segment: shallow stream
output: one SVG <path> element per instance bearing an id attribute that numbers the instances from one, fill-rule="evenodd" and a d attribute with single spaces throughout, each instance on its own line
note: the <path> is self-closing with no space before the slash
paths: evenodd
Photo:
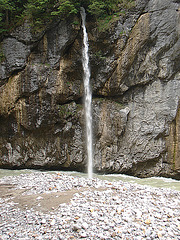
<path id="1" fill-rule="evenodd" d="M 131 176 L 120 174 L 111 174 L 103 175 L 93 174 L 93 178 L 97 178 L 110 181 L 117 181 L 122 180 L 120 181 L 127 182 L 136 183 L 141 185 L 145 185 L 154 187 L 163 188 L 169 188 L 180 191 L 180 181 L 175 179 L 158 177 L 147 178 L 143 178 L 143 179 Z M 25 169 L 21 170 L 14 170 L 0 169 L 0 178 L 7 176 L 14 175 L 14 176 L 22 174 L 29 174 L 34 172 L 38 172 L 38 170 Z M 83 177 L 87 177 L 87 175 L 86 173 L 74 172 L 52 171 L 45 171 L 43 172 L 50 173 L 58 173 L 58 172 L 67 174 L 69 175 Z"/>

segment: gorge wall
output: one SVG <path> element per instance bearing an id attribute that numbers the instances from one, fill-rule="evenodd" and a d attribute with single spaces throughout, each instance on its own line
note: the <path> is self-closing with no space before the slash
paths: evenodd
<path id="1" fill-rule="evenodd" d="M 87 30 L 89 37 L 89 49 L 91 69 L 91 79 L 93 95 L 93 122 L 94 144 L 94 168 L 96 172 L 117 173 L 125 173 L 140 177 L 159 176 L 173 177 L 180 179 L 180 39 L 180 0 L 136 0 L 136 6 L 125 13 L 120 14 L 116 21 L 112 22 L 107 30 L 99 31 L 95 21 L 87 16 Z M 26 22 L 15 30 L 1 42 L 1 48 L 5 57 L 0 64 L 0 168 L 48 168 L 86 171 L 86 151 L 84 141 L 83 79 L 83 74 L 81 58 L 82 54 L 82 33 L 80 16 L 75 17 L 54 23 L 44 31 L 37 34 L 31 32 L 30 25 Z"/>

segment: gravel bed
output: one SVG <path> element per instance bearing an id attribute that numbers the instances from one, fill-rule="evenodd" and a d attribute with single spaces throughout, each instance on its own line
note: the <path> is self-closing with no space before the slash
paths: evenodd
<path id="1" fill-rule="evenodd" d="M 58 174 L 39 173 L 23 174 L 19 176 L 8 176 L 0 179 L 0 185 L 13 185 L 13 190 L 26 190 L 21 192 L 22 196 L 41 194 L 37 199 L 43 198 L 43 194 L 49 194 L 63 192 L 67 192 L 71 190 L 78 190 L 68 202 L 59 204 L 57 208 L 47 212 L 43 212 L 40 207 L 36 210 L 27 206 L 22 210 L 14 200 L 12 196 L 3 196 L 0 200 L 0 240 L 13 239 L 23 240 L 30 239 L 65 239 L 128 239 L 139 240 L 143 239 L 148 240 L 160 239 L 167 240 L 169 239 L 180 240 L 180 192 L 175 190 L 149 187 L 120 181 L 114 182 L 110 182 L 105 180 L 82 178 L 84 177 L 75 177 L 65 174 Z"/>

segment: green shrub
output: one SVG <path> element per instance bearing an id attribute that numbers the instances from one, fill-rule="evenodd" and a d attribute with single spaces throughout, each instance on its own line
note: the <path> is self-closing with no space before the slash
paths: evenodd
<path id="1" fill-rule="evenodd" d="M 41 30 L 46 24 L 50 22 L 55 18 L 63 19 L 71 15 L 77 15 L 80 10 L 81 5 L 87 10 L 85 11 L 95 17 L 97 21 L 104 20 L 104 24 L 108 26 L 108 22 L 109 23 L 117 18 L 116 17 L 121 10 L 128 9 L 135 5 L 135 0 L 74 0 L 0 0 L 0 35 L 3 35 L 5 32 L 10 31 L 14 27 L 20 22 L 24 21 L 24 19 L 28 19 L 31 21 L 32 25 L 36 31 Z"/>

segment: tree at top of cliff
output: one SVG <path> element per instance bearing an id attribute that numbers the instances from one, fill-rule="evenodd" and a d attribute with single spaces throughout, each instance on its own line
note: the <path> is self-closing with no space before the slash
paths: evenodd
<path id="1" fill-rule="evenodd" d="M 20 2 L 22 1 L 20 0 L 14 0 L 16 1 L 8 0 L 0 0 L 0 33 L 7 31 L 7 30 L 10 26 L 11 20 L 15 18 L 19 13 L 21 8 Z"/>
<path id="2" fill-rule="evenodd" d="M 0 0 L 0 35 L 10 30 L 20 22 L 27 18 L 31 21 L 33 26 L 41 26 L 50 22 L 57 17 L 63 19 L 73 14 L 76 15 L 79 11 L 81 6 L 85 7 L 88 13 L 98 18 L 102 18 L 105 16 L 111 15 L 120 10 L 119 9 L 124 7 L 127 8 L 135 1 L 133 0 L 79 0 L 81 1 L 75 0 Z"/>

